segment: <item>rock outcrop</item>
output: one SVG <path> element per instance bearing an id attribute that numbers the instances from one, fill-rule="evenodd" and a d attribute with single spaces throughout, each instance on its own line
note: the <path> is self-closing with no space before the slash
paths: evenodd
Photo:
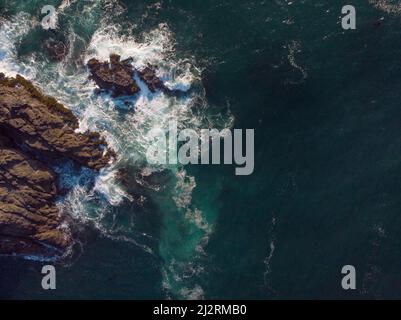
<path id="1" fill-rule="evenodd" d="M 97 170 L 107 165 L 114 155 L 97 133 L 89 133 L 81 134 L 74 131 L 78 126 L 77 120 L 71 112 L 53 98 L 44 95 L 28 81 L 22 77 L 8 78 L 0 73 L 0 254 L 17 254 L 50 257 L 60 256 L 68 248 L 72 241 L 68 228 L 63 227 L 64 219 L 55 204 L 55 199 L 58 195 L 57 176 L 49 164 L 55 159 L 71 159 L 80 164 Z"/>
<path id="2" fill-rule="evenodd" d="M 102 62 L 94 58 L 90 59 L 87 64 L 90 74 L 90 79 L 94 80 L 97 85 L 100 89 L 111 91 L 113 97 L 126 96 L 133 95 L 141 91 L 134 78 L 135 74 L 142 80 L 153 94 L 158 90 L 159 90 L 169 95 L 179 96 L 183 93 L 178 90 L 170 90 L 161 80 L 156 73 L 158 67 L 149 64 L 145 67 L 139 70 L 135 69 L 132 65 L 132 59 L 121 60 L 120 56 L 116 54 L 110 54 L 110 62 Z"/>
<path id="3" fill-rule="evenodd" d="M 91 74 L 90 79 L 93 79 L 98 86 L 102 89 L 111 91 L 114 98 L 115 97 L 129 95 L 133 95 L 139 92 L 140 90 L 133 77 L 134 75 L 134 70 L 129 59 L 121 61 L 119 55 L 113 54 L 110 57 L 110 62 L 101 62 L 97 59 L 93 58 L 88 61 L 87 65 Z"/>
<path id="4" fill-rule="evenodd" d="M 83 134 L 74 132 L 78 127 L 78 121 L 71 111 L 58 102 L 53 98 L 45 96 L 28 81 L 17 74 L 17 78 L 6 78 L 0 79 L 0 128 L 18 145 L 22 145 L 32 153 L 51 158 L 65 157 L 76 161 L 82 165 L 95 169 L 99 169 L 105 166 L 109 161 L 113 153 L 110 151 L 104 155 L 106 144 L 97 133 L 91 133 Z"/>

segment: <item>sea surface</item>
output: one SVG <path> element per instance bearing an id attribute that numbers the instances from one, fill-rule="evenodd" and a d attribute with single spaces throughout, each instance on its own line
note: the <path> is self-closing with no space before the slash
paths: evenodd
<path id="1" fill-rule="evenodd" d="M 58 289 L 47 292 L 41 288 L 41 269 L 46 261 L 0 257 L 0 297 L 10 299 L 230 299 L 401 298 L 401 6 L 398 1 L 354 0 L 347 3 L 356 6 L 357 30 L 341 29 L 341 11 L 344 1 L 330 0 L 179 0 L 175 1 L 83 0 L 0 0 L 0 71 L 10 75 L 21 74 L 71 109 L 79 119 L 81 131 L 98 130 L 119 156 L 118 161 L 98 174 L 67 162 L 54 166 L 60 177 L 60 186 L 69 189 L 68 194 L 58 199 L 58 205 L 72 217 L 71 227 L 76 235 L 76 242 L 69 258 L 56 264 Z M 145 134 L 155 128 L 165 128 L 171 120 L 177 121 L 180 128 L 255 129 L 255 172 L 249 176 L 236 176 L 234 165 L 153 166 L 147 163 L 145 154 L 150 142 Z M 138 69 L 149 63 L 159 66 L 159 75 L 169 88 L 182 90 L 186 93 L 178 98 L 151 92 L 141 83 L 141 93 L 127 102 L 97 93 L 84 65 L 90 58 L 107 59 L 110 53 L 118 53 L 124 58 L 132 57 Z M 69 42 L 69 53 L 62 63 L 50 61 L 42 48 L 48 38 Z M 357 273 L 357 290 L 344 291 L 341 287 L 343 265 L 354 265 Z M 57 29 L 43 30 L 41 8 L 46 5 L 57 7 Z"/>

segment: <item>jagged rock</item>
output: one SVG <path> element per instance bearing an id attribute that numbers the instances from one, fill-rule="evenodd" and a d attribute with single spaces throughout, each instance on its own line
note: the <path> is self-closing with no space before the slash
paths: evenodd
<path id="1" fill-rule="evenodd" d="M 68 45 L 67 45 L 61 41 L 56 40 L 52 39 L 47 39 L 43 44 L 43 46 L 45 50 L 48 55 L 52 60 L 61 61 L 65 58 L 68 53 Z"/>
<path id="2" fill-rule="evenodd" d="M 141 70 L 136 70 L 132 65 L 132 58 L 120 61 L 120 55 L 114 54 L 110 54 L 110 62 L 101 62 L 94 58 L 90 59 L 87 64 L 90 72 L 90 79 L 94 80 L 97 85 L 100 89 L 112 91 L 113 98 L 124 95 L 132 95 L 138 93 L 140 90 L 134 79 L 135 71 L 139 77 L 147 86 L 152 93 L 161 90 L 166 94 L 172 96 L 180 96 L 184 92 L 177 90 L 171 90 L 167 87 L 164 84 L 156 74 L 157 67 L 149 64 Z"/>
<path id="3" fill-rule="evenodd" d="M 91 74 L 90 79 L 93 79 L 101 89 L 110 90 L 115 98 L 116 97 L 126 95 L 133 95 L 139 92 L 140 89 L 133 78 L 134 74 L 134 70 L 130 60 L 126 60 L 120 61 L 120 56 L 115 54 L 110 54 L 110 62 L 101 62 L 97 59 L 93 58 L 88 61 L 87 65 Z"/>
<path id="4" fill-rule="evenodd" d="M 56 181 L 57 177 L 53 171 L 43 164 L 24 153 L 11 147 L 9 142 L 5 142 L 6 137 L 0 136 L 0 254 L 33 254 L 42 256 L 55 255 L 64 251 L 71 242 L 71 237 L 67 229 L 60 228 L 63 220 L 54 202 L 57 192 Z"/>
<path id="5" fill-rule="evenodd" d="M 149 65 L 143 69 L 138 71 L 139 75 L 141 79 L 148 87 L 150 91 L 154 93 L 157 89 L 164 90 L 162 91 L 168 90 L 160 79 L 160 78 L 157 77 L 156 72 L 156 67 L 151 65 Z"/>
<path id="6" fill-rule="evenodd" d="M 159 90 L 170 96 L 174 96 L 178 97 L 185 93 L 184 92 L 179 90 L 172 90 L 167 87 L 156 74 L 157 66 L 152 65 L 148 64 L 145 68 L 142 69 L 137 71 L 141 80 L 145 83 L 151 92 L 154 93 L 158 90 Z"/>
<path id="7" fill-rule="evenodd" d="M 45 96 L 28 81 L 17 74 L 17 78 L 6 78 L 0 81 L 0 129 L 8 135 L 16 144 L 24 146 L 34 153 L 51 158 L 66 157 L 72 159 L 85 166 L 95 169 L 99 169 L 105 166 L 113 155 L 111 151 L 104 153 L 106 148 L 106 144 L 97 133 L 93 133 L 83 134 L 74 132 L 78 127 L 78 122 L 72 112 L 59 103 L 53 98 Z"/>
<path id="8" fill-rule="evenodd" d="M 51 257 L 56 257 L 62 254 L 72 242 L 68 228 L 62 227 L 64 219 L 55 204 L 55 199 L 59 192 L 57 188 L 57 175 L 49 166 L 48 162 L 55 158 L 59 159 L 66 158 L 72 159 L 80 164 L 97 170 L 108 164 L 114 154 L 111 150 L 107 151 L 107 146 L 97 133 L 89 133 L 81 134 L 74 131 L 78 126 L 77 120 L 71 112 L 53 98 L 45 96 L 27 80 L 20 76 L 9 78 L 0 73 L 0 254 L 18 254 Z"/>

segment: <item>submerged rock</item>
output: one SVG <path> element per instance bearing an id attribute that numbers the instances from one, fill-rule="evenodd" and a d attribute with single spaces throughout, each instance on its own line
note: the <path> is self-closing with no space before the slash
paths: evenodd
<path id="1" fill-rule="evenodd" d="M 53 98 L 44 95 L 27 80 L 18 75 L 14 78 L 8 78 L 0 73 L 0 254 L 17 254 L 50 257 L 60 256 L 72 242 L 70 233 L 67 228 L 62 227 L 64 219 L 55 204 L 55 199 L 58 194 L 56 173 L 50 168 L 50 164 L 53 159 L 71 159 L 82 165 L 97 170 L 107 165 L 114 155 L 113 151 L 107 150 L 107 146 L 97 133 L 76 133 L 75 130 L 78 126 L 78 121 L 71 112 Z"/>
<path id="2" fill-rule="evenodd" d="M 140 89 L 133 78 L 134 74 L 134 70 L 130 60 L 126 60 L 120 61 L 120 56 L 113 53 L 110 57 L 110 62 L 101 62 L 97 59 L 93 58 L 88 61 L 87 65 L 91 74 L 90 79 L 93 79 L 101 89 L 110 90 L 115 98 L 116 97 L 126 95 L 133 95 L 139 92 Z"/>
<path id="3" fill-rule="evenodd" d="M 68 44 L 65 44 L 64 42 L 52 39 L 47 39 L 43 44 L 43 46 L 48 56 L 53 60 L 57 61 L 61 61 L 67 56 L 68 52 Z"/>

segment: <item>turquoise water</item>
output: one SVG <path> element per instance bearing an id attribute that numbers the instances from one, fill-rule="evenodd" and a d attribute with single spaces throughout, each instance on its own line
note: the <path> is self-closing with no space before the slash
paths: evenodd
<path id="1" fill-rule="evenodd" d="M 0 68 L 10 74 L 21 72 L 74 111 L 80 121 L 81 129 L 99 130 L 120 156 L 117 163 L 99 175 L 64 164 L 56 168 L 61 175 L 60 183 L 72 189 L 67 196 L 59 200 L 60 206 L 73 216 L 78 236 L 73 255 L 57 267 L 58 289 L 52 293 L 40 289 L 42 263 L 0 258 L 0 296 L 7 298 L 163 298 L 277 299 L 302 298 L 396 298 L 401 296 L 399 251 L 400 245 L 400 150 L 399 145 L 401 28 L 398 7 L 388 6 L 395 1 L 352 1 L 357 10 L 357 30 L 344 32 L 340 25 L 341 1 L 128 1 L 9 1 L 1 0 Z M 148 142 L 144 136 L 150 129 L 162 126 L 174 118 L 181 127 L 255 128 L 255 172 L 252 176 L 236 177 L 233 166 L 169 166 L 160 168 L 147 165 L 144 153 Z M 138 68 L 149 62 L 159 65 L 163 80 L 172 87 L 186 90 L 186 94 L 178 99 L 144 91 L 127 107 L 106 95 L 96 96 L 82 63 L 93 57 L 107 58 L 110 52 L 133 57 Z M 49 62 L 40 45 L 49 37 L 70 42 L 70 52 L 64 63 Z M 59 8 L 58 18 L 59 28 L 54 32 L 42 30 L 40 8 L 50 3 Z M 357 268 L 357 291 L 349 292 L 341 290 L 341 267 L 348 263 Z M 125 172 L 125 184 L 115 176 L 122 167 Z"/>

